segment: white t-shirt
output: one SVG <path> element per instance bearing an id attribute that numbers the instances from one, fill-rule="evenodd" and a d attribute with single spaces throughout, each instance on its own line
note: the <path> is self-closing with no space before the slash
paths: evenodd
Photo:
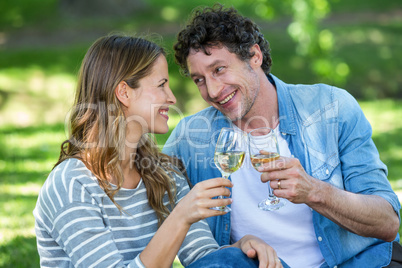
<path id="1" fill-rule="evenodd" d="M 258 203 L 266 198 L 268 194 L 267 184 L 261 182 L 259 173 L 252 167 L 247 150 L 247 136 L 243 135 L 245 141 L 241 143 L 242 148 L 239 149 L 245 150 L 246 154 L 243 165 L 240 169 L 232 174 L 231 179 L 234 185 L 232 189 L 232 196 L 233 202 L 231 206 L 232 210 L 231 215 L 231 239 L 233 243 L 237 241 L 246 234 L 252 234 L 262 239 L 267 243 L 274 248 L 280 258 L 286 262 L 291 268 L 319 267 L 325 261 L 321 253 L 317 242 L 312 220 L 312 211 L 306 204 L 294 204 L 287 200 L 281 199 L 287 204 L 278 210 L 272 211 L 263 211 L 258 208 Z M 291 157 L 291 153 L 285 139 L 279 134 L 279 126 L 274 130 L 277 137 L 281 156 Z M 232 126 L 240 131 L 236 126 Z"/>

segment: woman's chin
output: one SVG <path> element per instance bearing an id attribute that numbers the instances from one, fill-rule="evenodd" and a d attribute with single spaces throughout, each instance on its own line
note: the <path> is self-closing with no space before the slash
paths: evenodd
<path id="1" fill-rule="evenodd" d="M 160 128 L 153 130 L 155 131 L 150 131 L 150 133 L 157 134 L 166 134 L 169 130 L 168 126 L 165 127 L 167 128 Z"/>

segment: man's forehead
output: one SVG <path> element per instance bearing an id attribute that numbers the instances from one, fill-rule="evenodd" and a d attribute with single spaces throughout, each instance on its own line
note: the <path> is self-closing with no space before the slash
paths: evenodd
<path id="1" fill-rule="evenodd" d="M 206 53 L 201 50 L 195 50 L 191 51 L 187 59 L 187 64 L 189 71 L 190 75 L 193 75 L 198 72 L 196 71 L 205 68 L 209 69 L 210 68 L 214 68 L 217 64 L 221 64 L 227 61 L 228 60 L 228 56 L 227 52 L 222 51 L 222 49 L 216 49 L 212 48 Z"/>
<path id="2" fill-rule="evenodd" d="M 190 48 L 189 53 L 189 55 L 193 54 L 193 55 L 198 53 L 202 53 L 206 55 L 210 55 L 212 52 L 217 51 L 224 50 L 228 51 L 228 49 L 226 47 L 219 43 L 220 44 L 209 45 L 205 45 L 201 47 L 195 48 L 194 47 Z"/>

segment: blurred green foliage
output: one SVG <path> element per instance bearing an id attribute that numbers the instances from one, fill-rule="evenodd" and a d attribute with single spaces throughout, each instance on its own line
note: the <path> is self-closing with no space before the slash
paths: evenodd
<path id="1" fill-rule="evenodd" d="M 54 18 L 56 14 L 55 13 L 56 7 L 58 0 L 34 0 L 30 1 L 24 0 L 2 0 L 0 3 L 0 31 L 4 30 L 8 30 L 17 29 L 37 23 L 41 23 L 43 21 L 50 18 Z M 44 19 L 44 14 L 47 16 Z"/>
<path id="2" fill-rule="evenodd" d="M 5 0 L 0 3 L 0 123 L 5 124 L 15 124 L 23 126 L 41 123 L 54 123 L 64 120 L 64 115 L 68 110 L 71 103 L 77 71 L 86 50 L 95 39 L 111 32 L 122 32 L 139 34 L 158 33 L 163 39 L 162 45 L 170 52 L 178 30 L 183 26 L 192 10 L 198 6 L 212 5 L 215 1 L 207 0 L 199 0 L 191 2 L 167 0 L 135 1 L 142 2 L 139 9 L 133 8 L 121 15 L 113 13 L 109 16 L 93 13 L 89 9 L 85 15 L 74 13 L 74 7 L 67 8 L 59 2 L 67 3 L 76 1 L 50 0 L 41 1 L 15 0 Z M 402 66 L 402 32 L 402 20 L 399 1 L 359 0 L 357 5 L 354 1 L 317 0 L 254 1 L 247 0 L 220 1 L 227 6 L 234 6 L 243 14 L 256 20 L 271 45 L 274 64 L 272 70 L 275 75 L 289 83 L 328 83 L 344 88 L 359 99 L 402 98 L 402 77 L 398 74 Z M 194 112 L 205 107 L 194 85 L 187 79 L 181 76 L 170 53 L 169 62 L 172 89 L 177 96 L 179 108 L 184 112 Z M 60 98 L 68 101 L 59 102 Z"/>

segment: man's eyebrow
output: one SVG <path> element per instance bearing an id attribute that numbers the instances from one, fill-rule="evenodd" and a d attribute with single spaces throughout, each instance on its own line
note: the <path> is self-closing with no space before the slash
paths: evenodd
<path id="1" fill-rule="evenodd" d="M 223 62 L 223 60 L 219 59 L 217 59 L 207 66 L 207 69 L 210 69 Z M 196 73 L 190 73 L 190 77 L 192 78 L 196 76 L 200 76 L 200 74 Z"/>
<path id="2" fill-rule="evenodd" d="M 222 62 L 224 61 L 220 59 L 218 59 L 212 62 L 212 63 L 207 66 L 207 68 L 212 68 L 217 65 L 221 63 Z"/>
<path id="3" fill-rule="evenodd" d="M 190 73 L 190 77 L 193 78 L 199 76 L 201 76 L 197 73 Z"/>

